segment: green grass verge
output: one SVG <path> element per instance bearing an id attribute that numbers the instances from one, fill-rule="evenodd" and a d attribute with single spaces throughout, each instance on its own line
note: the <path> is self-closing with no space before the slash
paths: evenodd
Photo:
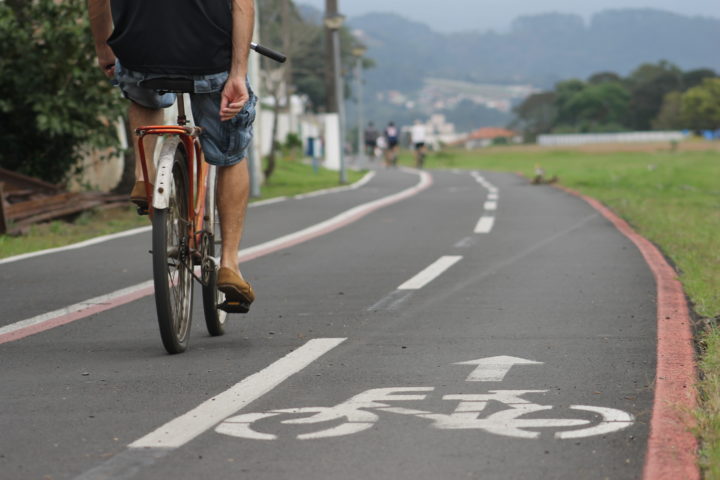
<path id="1" fill-rule="evenodd" d="M 312 167 L 302 162 L 294 161 L 280 161 L 270 179 L 262 188 L 261 196 L 254 201 L 309 192 L 322 189 L 339 186 L 339 172 L 320 168 L 317 172 L 313 171 Z M 347 170 L 347 181 L 351 184 L 361 179 L 367 172 L 361 171 Z"/>
<path id="2" fill-rule="evenodd" d="M 700 333 L 698 340 L 704 347 L 699 363 L 702 374 L 698 387 L 701 406 L 697 413 L 699 438 L 702 442 L 701 463 L 707 479 L 720 479 L 720 336 L 717 325 L 720 315 L 720 153 L 717 146 L 709 146 L 707 151 L 671 151 L 667 148 L 649 148 L 645 151 L 615 153 L 527 148 L 494 148 L 479 152 L 450 152 L 430 155 L 426 164 L 428 168 L 454 168 L 517 172 L 532 178 L 536 165 L 542 166 L 548 178 L 557 175 L 561 184 L 601 201 L 630 223 L 641 234 L 656 244 L 675 265 L 685 290 L 697 315 L 705 318 L 711 327 Z M 404 155 L 400 162 L 410 165 L 410 156 Z"/>
<path id="3" fill-rule="evenodd" d="M 71 222 L 57 221 L 31 226 L 26 234 L 17 237 L 0 234 L 0 259 L 16 255 L 73 244 L 87 239 L 149 225 L 148 217 L 141 217 L 137 215 L 135 208 L 129 205 L 125 207 L 85 212 Z M 338 186 L 339 182 L 338 172 L 321 169 L 316 172 L 309 166 L 297 161 L 279 161 L 270 182 L 261 189 L 261 197 L 252 199 L 250 202 L 282 196 L 293 195 Z M 347 171 L 348 182 L 352 183 L 362 178 L 365 172 Z"/>

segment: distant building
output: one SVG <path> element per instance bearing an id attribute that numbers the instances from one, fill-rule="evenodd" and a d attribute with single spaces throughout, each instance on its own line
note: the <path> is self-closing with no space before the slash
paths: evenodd
<path id="1" fill-rule="evenodd" d="M 469 150 L 488 147 L 499 142 L 511 143 L 515 144 L 522 143 L 522 136 L 517 132 L 498 127 L 484 127 L 472 132 L 462 139 L 453 144 L 457 146 L 462 146 Z"/>

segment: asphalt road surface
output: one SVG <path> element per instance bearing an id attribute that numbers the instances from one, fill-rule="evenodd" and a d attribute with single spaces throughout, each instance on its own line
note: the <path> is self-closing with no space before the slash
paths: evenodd
<path id="1" fill-rule="evenodd" d="M 198 288 L 189 350 L 182 355 L 167 356 L 160 342 L 153 297 L 144 290 L 131 302 L 121 293 L 151 280 L 150 235 L 147 231 L 78 248 L 0 264 L 0 359 L 0 479 L 357 479 L 635 479 L 641 477 L 647 444 L 655 370 L 656 327 L 654 279 L 638 250 L 604 218 L 582 200 L 550 186 L 532 186 L 516 175 L 483 172 L 382 170 L 359 187 L 249 208 L 243 249 L 261 252 L 240 266 L 259 296 L 248 315 L 232 315 L 225 336 L 211 339 L 205 330 Z"/>

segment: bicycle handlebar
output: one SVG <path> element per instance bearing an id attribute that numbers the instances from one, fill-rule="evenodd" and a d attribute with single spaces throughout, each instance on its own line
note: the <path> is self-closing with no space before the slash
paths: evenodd
<path id="1" fill-rule="evenodd" d="M 286 55 L 276 51 L 269 48 L 255 43 L 251 43 L 250 48 L 258 53 L 263 55 L 267 57 L 280 63 L 284 63 L 287 59 Z"/>

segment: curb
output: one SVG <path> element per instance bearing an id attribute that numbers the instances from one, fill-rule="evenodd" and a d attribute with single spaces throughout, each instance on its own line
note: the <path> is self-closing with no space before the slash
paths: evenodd
<path id="1" fill-rule="evenodd" d="M 555 185 L 558 189 L 584 200 L 608 220 L 639 249 L 655 277 L 657 288 L 657 361 L 655 381 L 655 389 L 647 451 L 642 480 L 697 480 L 701 478 L 697 459 L 698 443 L 690 429 L 696 424 L 692 413 L 697 405 L 695 382 L 697 377 L 691 318 L 684 291 L 676 273 L 656 246 L 640 235 L 625 221 L 597 200 L 563 186 Z"/>

